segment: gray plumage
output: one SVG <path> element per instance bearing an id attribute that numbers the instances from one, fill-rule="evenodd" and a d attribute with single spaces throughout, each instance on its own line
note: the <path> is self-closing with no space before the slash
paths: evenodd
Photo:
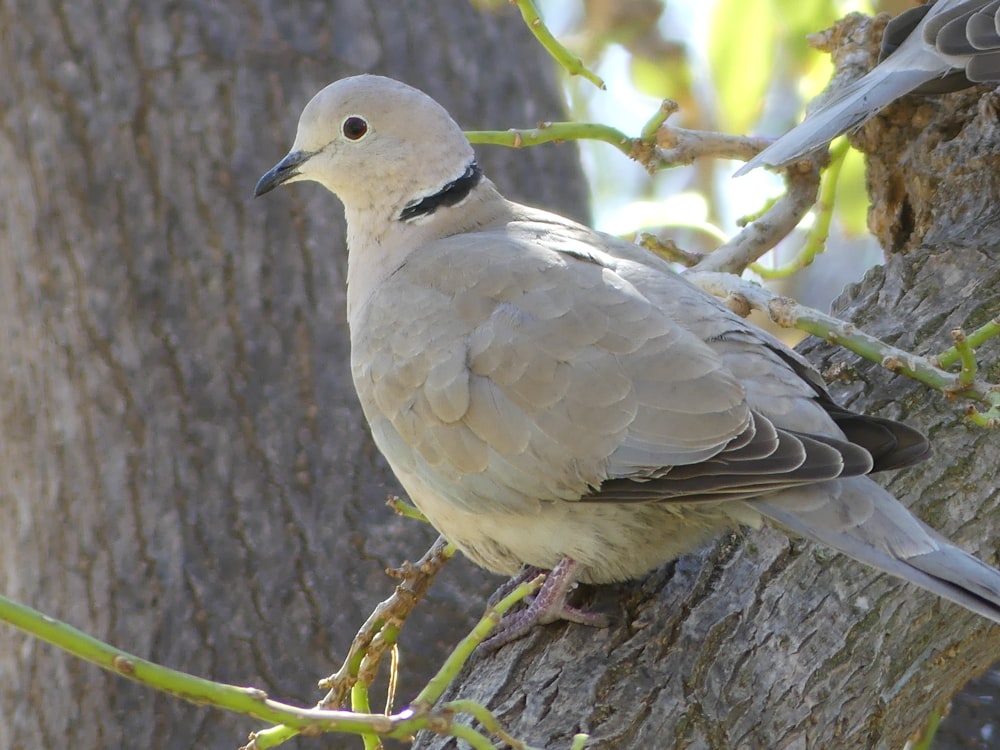
<path id="1" fill-rule="evenodd" d="M 800 158 L 860 124 L 901 96 L 912 92 L 925 94 L 946 93 L 979 83 L 1000 83 L 1000 0 L 938 0 L 903 12 L 891 20 L 884 31 L 880 63 L 863 77 L 835 91 L 808 114 L 803 122 L 778 139 L 735 173 L 741 175 L 762 165 L 779 166 Z"/>
<path id="2" fill-rule="evenodd" d="M 258 182 L 257 196 L 285 182 L 315 179 L 342 198 L 348 222 L 348 313 L 353 377 L 372 435 L 410 497 L 436 528 L 481 566 L 513 576 L 525 565 L 558 570 L 583 582 L 604 583 L 634 578 L 698 546 L 721 531 L 771 520 L 1000 621 L 1000 573 L 967 555 L 911 516 L 892 496 L 864 475 L 873 470 L 903 467 L 927 457 L 930 447 L 920 434 L 896 422 L 853 414 L 833 404 L 819 375 L 804 359 L 677 275 L 659 258 L 633 245 L 560 217 L 505 200 L 479 171 L 471 147 L 448 113 L 426 95 L 397 81 L 360 75 L 331 84 L 306 105 L 291 153 Z M 570 613 L 559 593 L 555 615 Z"/>

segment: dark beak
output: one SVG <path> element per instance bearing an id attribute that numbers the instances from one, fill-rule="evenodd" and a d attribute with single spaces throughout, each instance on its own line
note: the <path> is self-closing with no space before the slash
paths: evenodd
<path id="1" fill-rule="evenodd" d="M 296 151 L 289 154 L 260 178 L 254 190 L 254 197 L 258 197 L 272 190 L 300 173 L 298 168 L 314 154 L 308 152 Z"/>

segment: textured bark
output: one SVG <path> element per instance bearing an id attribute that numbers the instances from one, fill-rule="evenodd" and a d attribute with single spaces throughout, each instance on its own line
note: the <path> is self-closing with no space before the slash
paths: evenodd
<path id="1" fill-rule="evenodd" d="M 2 123 L 0 127 L 0 520 L 0 591 L 140 655 L 208 677 L 260 687 L 279 698 L 313 704 L 316 679 L 330 673 L 374 603 L 392 591 L 382 569 L 419 556 L 434 537 L 430 530 L 394 517 L 382 504 L 397 486 L 369 439 L 350 381 L 344 303 L 343 218 L 335 201 L 318 186 L 298 186 L 257 203 L 250 198 L 255 180 L 288 151 L 301 107 L 323 84 L 364 70 L 385 73 L 426 88 L 470 128 L 524 126 L 559 116 L 560 98 L 551 66 L 510 7 L 495 16 L 477 14 L 465 0 L 282 2 L 22 2 L 0 7 Z M 111 676 L 6 628 L 0 632 L 0 748 L 235 748 L 255 722 L 190 705 Z M 405 631 L 405 697 L 466 628 L 495 581 L 454 562 Z M 523 151 L 480 151 L 486 172 L 514 195 L 580 215 L 586 202 L 574 148 L 565 146 Z"/>
<path id="2" fill-rule="evenodd" d="M 617 624 L 605 631 L 564 624 L 547 627 L 471 666 L 453 693 L 491 705 L 514 735 L 543 748 L 567 747 L 574 732 L 587 731 L 598 748 L 900 748 L 934 710 L 1000 656 L 1000 629 L 983 619 L 843 557 L 769 530 L 726 538 L 633 584 L 590 591 L 582 602 L 617 614 Z M 836 311 L 876 335 L 918 353 L 929 354 L 951 345 L 950 331 L 959 325 L 972 329 L 1000 313 L 1000 138 L 997 94 L 979 90 L 940 99 L 908 99 L 864 128 L 858 142 L 871 152 L 872 227 L 886 247 L 886 263 L 841 296 Z M 934 459 L 882 480 L 929 523 L 980 557 L 996 565 L 1000 468 L 996 434 L 966 426 L 954 401 L 814 340 L 804 350 L 821 367 L 846 362 L 849 380 L 833 386 L 840 399 L 854 408 L 903 420 L 929 433 L 937 447 Z M 872 55 L 879 35 L 866 21 L 855 18 L 841 30 L 840 43 L 863 55 Z M 995 340 L 981 351 L 982 377 L 998 382 L 1000 346 Z M 448 739 L 421 737 L 418 748 L 454 747 Z"/>

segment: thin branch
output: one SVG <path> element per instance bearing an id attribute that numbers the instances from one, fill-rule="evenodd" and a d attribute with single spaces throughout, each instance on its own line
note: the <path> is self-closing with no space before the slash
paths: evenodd
<path id="1" fill-rule="evenodd" d="M 389 714 L 392 712 L 396 696 L 399 676 L 400 656 L 400 651 L 398 643 L 394 643 L 390 650 L 390 663 L 384 713 Z"/>
<path id="2" fill-rule="evenodd" d="M 508 610 L 540 587 L 543 577 L 520 585 L 487 611 L 470 633 L 455 648 L 438 671 L 421 691 L 409 707 L 392 716 L 362 714 L 318 708 L 311 710 L 313 715 L 321 717 L 328 715 L 345 715 L 367 720 L 355 725 L 351 731 L 356 734 L 404 739 L 419 731 L 430 731 L 440 734 L 462 738 L 475 747 L 493 748 L 486 736 L 456 721 L 456 710 L 447 704 L 435 709 L 435 704 L 460 671 L 477 646 L 484 640 Z M 322 724 L 300 726 L 284 723 L 253 733 L 250 742 L 240 750 L 263 750 L 279 745 L 297 734 L 316 734 L 331 731 L 345 731 L 338 729 L 328 729 Z M 483 727 L 499 726 L 498 720 L 483 707 L 476 710 L 477 717 L 489 714 L 490 724 Z M 362 704 L 368 699 L 365 691 Z M 373 717 L 379 721 L 368 721 Z"/>
<path id="3" fill-rule="evenodd" d="M 517 6 L 526 25 L 545 50 L 566 70 L 569 75 L 579 75 L 586 79 L 602 90 L 607 90 L 604 81 L 585 66 L 580 58 L 569 52 L 554 36 L 545 25 L 532 0 L 511 0 L 512 4 Z"/>
<path id="4" fill-rule="evenodd" d="M 430 522 L 418 508 L 397 496 L 389 496 L 386 503 L 397 515 L 426 523 Z"/>
<path id="5" fill-rule="evenodd" d="M 383 636 L 384 644 L 379 650 L 379 658 L 388 646 L 395 642 L 394 636 L 428 589 L 436 574 L 453 555 L 456 549 L 440 536 L 428 551 L 414 564 L 405 564 L 391 573 L 402 579 L 390 597 L 378 605 L 355 636 L 343 665 L 337 672 L 319 683 L 320 688 L 330 691 L 317 706 L 321 708 L 339 707 L 344 705 L 350 692 L 358 680 L 364 666 L 367 673 L 373 669 L 373 663 L 363 664 L 375 638 L 387 628 L 391 628 L 392 632 Z"/>
<path id="6" fill-rule="evenodd" d="M 934 744 L 934 740 L 944 716 L 943 710 L 935 710 L 928 716 L 924 726 L 920 731 L 920 735 L 910 747 L 910 750 L 931 750 Z"/>
<path id="7" fill-rule="evenodd" d="M 981 412 L 971 406 L 966 416 L 974 424 L 984 427 L 1000 427 L 1000 386 L 979 381 L 963 382 L 969 378 L 959 373 L 947 372 L 935 366 L 930 360 L 899 349 L 861 331 L 851 324 L 802 305 L 787 297 L 783 297 L 731 274 L 691 271 L 685 277 L 712 295 L 731 300 L 735 308 L 742 306 L 760 310 L 779 326 L 799 329 L 844 347 L 870 361 L 878 363 L 892 372 L 904 375 L 939 390 L 949 398 L 967 398 L 985 404 L 988 408 Z"/>
<path id="8" fill-rule="evenodd" d="M 811 265 L 817 256 L 825 250 L 833 214 L 837 187 L 845 158 L 851 146 L 845 137 L 840 137 L 830 149 L 830 163 L 822 176 L 819 197 L 814 206 L 816 214 L 816 221 L 809 233 L 801 251 L 792 262 L 778 268 L 767 268 L 755 263 L 750 265 L 750 269 L 765 279 L 775 279 L 786 278 Z"/>
<path id="9" fill-rule="evenodd" d="M 471 716 L 482 725 L 484 729 L 501 740 L 513 750 L 543 750 L 528 745 L 506 732 L 494 714 L 483 705 L 470 700 L 455 700 L 444 704 L 441 708 L 453 711 L 457 713 L 464 713 Z"/>
<path id="10" fill-rule="evenodd" d="M 689 268 L 695 266 L 705 258 L 703 254 L 686 250 L 682 248 L 673 241 L 666 239 L 661 239 L 652 233 L 641 232 L 636 239 L 637 244 L 653 253 L 670 262 L 674 262 Z"/>
<path id="11" fill-rule="evenodd" d="M 988 339 L 1000 336 L 1000 317 L 993 319 L 974 331 L 965 336 L 967 344 L 974 349 L 980 348 Z M 959 362 L 961 358 L 958 348 L 954 346 L 931 358 L 932 362 L 945 369 Z"/>
<path id="12" fill-rule="evenodd" d="M 641 139 L 629 137 L 618 129 L 605 125 L 593 123 L 565 122 L 542 122 L 534 129 L 512 129 L 504 131 L 466 131 L 465 135 L 471 143 L 505 146 L 515 148 L 538 145 L 543 143 L 579 140 L 593 140 L 609 143 L 630 158 L 637 160 L 643 144 Z"/>
<path id="13" fill-rule="evenodd" d="M 959 382 L 962 386 L 967 387 L 974 383 L 978 367 L 973 349 L 969 344 L 965 333 L 960 328 L 952 331 L 952 335 L 955 342 L 954 347 L 958 353 L 961 366 L 958 376 Z"/>
<path id="14" fill-rule="evenodd" d="M 361 714 L 371 714 L 367 685 L 360 681 L 354 685 L 351 694 L 351 709 L 354 713 Z M 383 750 L 382 742 L 378 736 L 369 732 L 365 732 L 361 734 L 364 750 Z"/>
<path id="15" fill-rule="evenodd" d="M 749 159 L 768 144 L 766 139 L 673 127 L 666 123 L 668 117 L 678 111 L 679 105 L 671 100 L 663 100 L 660 106 L 644 125 L 638 137 L 629 136 L 616 128 L 598 123 L 564 122 L 540 122 L 535 129 L 511 129 L 504 131 L 466 131 L 465 136 L 473 143 L 519 148 L 552 142 L 556 143 L 577 140 L 595 140 L 610 144 L 630 158 L 638 162 L 651 174 L 664 169 L 690 164 L 701 158 L 715 158 L 741 160 Z M 794 175 L 806 170 L 788 169 L 787 174 Z"/>
<path id="16" fill-rule="evenodd" d="M 712 131 L 691 130 L 672 126 L 666 123 L 666 119 L 680 108 L 673 100 L 664 100 L 657 115 L 642 129 L 645 136 L 656 117 L 661 117 L 659 126 L 651 136 L 655 135 L 656 153 L 660 164 L 673 166 L 690 164 L 698 159 L 707 157 L 747 161 L 769 144 L 769 140 L 763 138 L 725 134 Z"/>
<path id="17" fill-rule="evenodd" d="M 504 131 L 466 131 L 465 136 L 473 143 L 519 148 L 552 142 L 556 143 L 577 140 L 595 140 L 610 144 L 631 159 L 637 161 L 651 174 L 664 169 L 690 164 L 700 158 L 747 159 L 767 145 L 764 139 L 671 127 L 665 120 L 678 110 L 678 103 L 664 99 L 659 108 L 644 125 L 638 137 L 629 136 L 616 128 L 598 123 L 560 122 L 540 122 L 535 129 L 512 129 Z"/>
<path id="18" fill-rule="evenodd" d="M 654 141 L 662 128 L 665 127 L 666 120 L 673 114 L 679 110 L 679 106 L 674 100 L 663 100 L 659 108 L 649 120 L 645 123 L 640 132 L 640 138 L 646 141 Z"/>
<path id="19" fill-rule="evenodd" d="M 705 257 L 693 270 L 700 272 L 725 272 L 739 274 L 750 264 L 757 260 L 772 248 L 795 228 L 816 201 L 819 185 L 819 171 L 817 167 L 804 171 L 787 170 L 787 192 L 776 200 L 766 213 L 741 230 L 736 236 Z"/>
<path id="20" fill-rule="evenodd" d="M 475 750 L 495 750 L 493 743 L 485 736 L 477 732 L 470 727 L 460 724 L 453 724 L 450 728 L 450 734 L 455 737 L 466 741 Z"/>
<path id="21" fill-rule="evenodd" d="M 0 596 L 0 619 L 79 658 L 126 678 L 198 705 L 209 705 L 273 723 L 276 727 L 254 734 L 247 748 L 259 749 L 274 746 L 299 733 L 343 732 L 365 736 L 366 747 L 376 748 L 381 744 L 377 737 L 405 738 L 422 729 L 452 727 L 451 717 L 433 711 L 418 717 L 407 711 L 394 716 L 317 708 L 303 708 L 271 700 L 264 691 L 216 682 L 171 669 L 116 648 L 29 607 Z M 381 621 L 383 626 L 399 615 L 401 610 L 408 612 L 426 589 L 435 573 L 455 550 L 439 539 L 419 563 L 403 568 L 404 581 L 398 587 L 389 604 L 371 618 L 369 622 Z M 490 617 L 507 609 L 533 589 L 529 586 L 521 588 L 490 612 Z M 357 694 L 357 705 L 367 707 L 367 694 Z M 352 655 L 349 662 L 361 664 Z M 448 662 L 450 668 L 456 669 L 453 660 Z"/>
<path id="22" fill-rule="evenodd" d="M 357 733 L 372 731 L 385 735 L 391 734 L 399 723 L 383 715 L 360 715 L 344 711 L 323 711 L 298 707 L 271 700 L 263 690 L 216 682 L 178 671 L 152 662 L 109 645 L 67 624 L 45 615 L 27 606 L 0 596 L 0 621 L 6 622 L 34 637 L 49 643 L 70 654 L 130 680 L 198 705 L 208 705 L 263 720 L 287 725 L 301 731 L 305 729 Z"/>
<path id="23" fill-rule="evenodd" d="M 541 575 L 530 581 L 520 584 L 498 602 L 489 607 L 482 618 L 468 635 L 460 641 L 436 674 L 414 700 L 411 706 L 417 711 L 428 708 L 437 702 L 447 687 L 456 676 L 476 647 L 482 643 L 507 611 L 516 604 L 536 592 L 545 579 Z"/>

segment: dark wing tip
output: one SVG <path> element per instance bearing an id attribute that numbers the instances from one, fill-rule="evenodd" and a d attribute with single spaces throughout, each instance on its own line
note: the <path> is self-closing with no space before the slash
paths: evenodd
<path id="1" fill-rule="evenodd" d="M 929 441 L 922 433 L 899 422 L 889 419 L 854 413 L 840 407 L 831 408 L 828 406 L 829 413 L 850 442 L 862 447 L 871 454 L 873 462 L 872 472 L 898 469 L 913 465 L 929 458 L 933 451 Z"/>

